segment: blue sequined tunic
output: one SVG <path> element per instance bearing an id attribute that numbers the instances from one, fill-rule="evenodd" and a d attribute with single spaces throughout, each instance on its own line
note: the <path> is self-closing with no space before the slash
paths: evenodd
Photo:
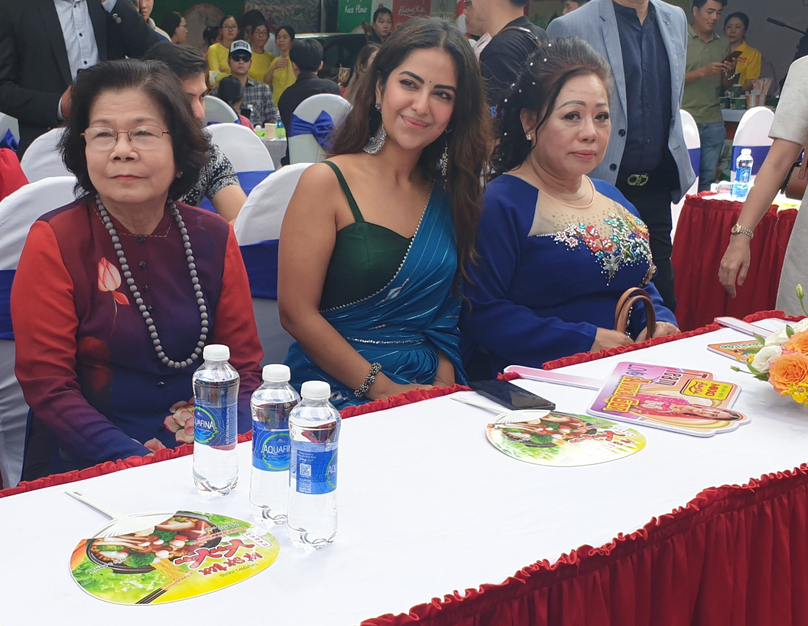
<path id="1" fill-rule="evenodd" d="M 466 304 L 461 324 L 467 354 L 474 348 L 484 348 L 494 372 L 510 364 L 539 366 L 546 361 L 590 350 L 598 327 L 612 329 L 617 300 L 629 287 L 644 286 L 656 304 L 657 320 L 676 324 L 673 314 L 663 306 L 659 294 L 649 281 L 654 272 L 647 228 L 634 208 L 614 186 L 602 181 L 592 181 L 595 193 L 592 204 L 585 208 L 570 207 L 539 191 L 536 187 L 516 176 L 502 175 L 487 186 L 477 245 L 480 262 L 470 267 L 470 279 L 465 285 Z M 645 327 L 645 313 L 640 307 L 632 314 L 629 331 L 635 338 Z"/>

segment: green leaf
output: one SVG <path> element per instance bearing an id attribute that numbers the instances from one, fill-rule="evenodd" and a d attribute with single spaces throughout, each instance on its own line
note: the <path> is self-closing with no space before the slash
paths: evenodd
<path id="1" fill-rule="evenodd" d="M 768 374 L 760 373 L 754 376 L 757 378 L 757 379 L 765 382 L 768 381 Z"/>
<path id="2" fill-rule="evenodd" d="M 765 344 L 766 339 L 763 336 L 756 334 L 755 333 L 754 338 L 761 344 Z"/>
<path id="3" fill-rule="evenodd" d="M 787 325 L 786 328 L 786 334 L 788 338 L 792 337 L 795 333 L 794 329 L 789 325 Z"/>

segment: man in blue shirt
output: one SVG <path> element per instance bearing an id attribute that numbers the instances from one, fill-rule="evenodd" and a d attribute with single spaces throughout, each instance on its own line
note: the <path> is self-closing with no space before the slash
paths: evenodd
<path id="1" fill-rule="evenodd" d="M 695 180 L 685 142 L 679 113 L 684 87 L 687 40 L 687 22 L 683 11 L 660 0 L 593 0 L 576 10 L 551 22 L 547 31 L 551 38 L 578 36 L 587 41 L 610 63 L 614 76 L 610 97 L 612 131 L 604 160 L 590 175 L 612 182 L 638 210 L 649 230 L 652 253 L 657 272 L 654 281 L 667 307 L 673 311 L 676 305 L 671 257 L 671 202 L 678 202 Z"/>

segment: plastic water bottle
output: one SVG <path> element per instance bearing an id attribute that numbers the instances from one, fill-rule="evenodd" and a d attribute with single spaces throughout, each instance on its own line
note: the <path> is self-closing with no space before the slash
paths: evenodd
<path id="1" fill-rule="evenodd" d="M 286 139 L 286 132 L 283 123 L 280 118 L 278 118 L 274 135 L 274 139 Z"/>
<path id="2" fill-rule="evenodd" d="M 748 194 L 750 186 L 752 169 L 754 162 L 750 149 L 744 147 L 741 152 L 736 161 L 736 166 L 731 191 L 732 196 L 741 201 L 745 200 Z"/>
<path id="3" fill-rule="evenodd" d="M 195 400 L 193 474 L 196 487 L 203 494 L 227 495 L 236 485 L 238 477 L 237 435 L 238 415 L 237 405 L 240 379 L 238 372 L 229 364 L 230 352 L 228 346 L 212 344 L 205 346 L 203 353 L 204 363 L 193 375 L 193 386 Z"/>
<path id="4" fill-rule="evenodd" d="M 310 381 L 303 384 L 301 389 L 302 401 L 291 412 L 289 422 L 291 449 L 288 524 L 291 543 L 297 547 L 320 548 L 334 541 L 337 530 L 336 490 L 337 482 L 338 441 L 341 423 L 339 412 L 328 401 L 331 392 L 329 383 L 318 381 Z"/>
<path id="5" fill-rule="evenodd" d="M 268 520 L 276 524 L 286 524 L 288 497 L 290 449 L 289 432 L 289 414 L 300 401 L 300 396 L 289 383 L 291 370 L 285 365 L 266 365 L 263 369 L 263 383 L 253 394 L 251 400 L 253 454 L 250 490 L 250 501 L 252 505 L 254 519 L 258 522 Z"/>

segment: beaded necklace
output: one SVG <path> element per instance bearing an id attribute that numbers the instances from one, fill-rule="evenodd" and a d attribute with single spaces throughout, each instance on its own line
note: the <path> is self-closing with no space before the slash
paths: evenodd
<path id="1" fill-rule="evenodd" d="M 165 354 L 157 330 L 133 278 L 119 237 L 107 210 L 101 201 L 100 197 L 96 193 L 96 202 L 104 224 L 111 237 L 123 275 L 145 322 L 156 352 L 161 362 L 169 367 L 177 369 L 185 368 L 198 359 L 205 344 L 209 327 L 207 309 L 199 280 L 189 236 L 186 228 L 176 204 L 170 198 L 167 204 L 179 229 L 186 255 L 191 280 L 196 297 L 200 315 L 201 325 L 199 340 L 192 354 L 186 359 L 182 361 L 174 361 Z"/>

